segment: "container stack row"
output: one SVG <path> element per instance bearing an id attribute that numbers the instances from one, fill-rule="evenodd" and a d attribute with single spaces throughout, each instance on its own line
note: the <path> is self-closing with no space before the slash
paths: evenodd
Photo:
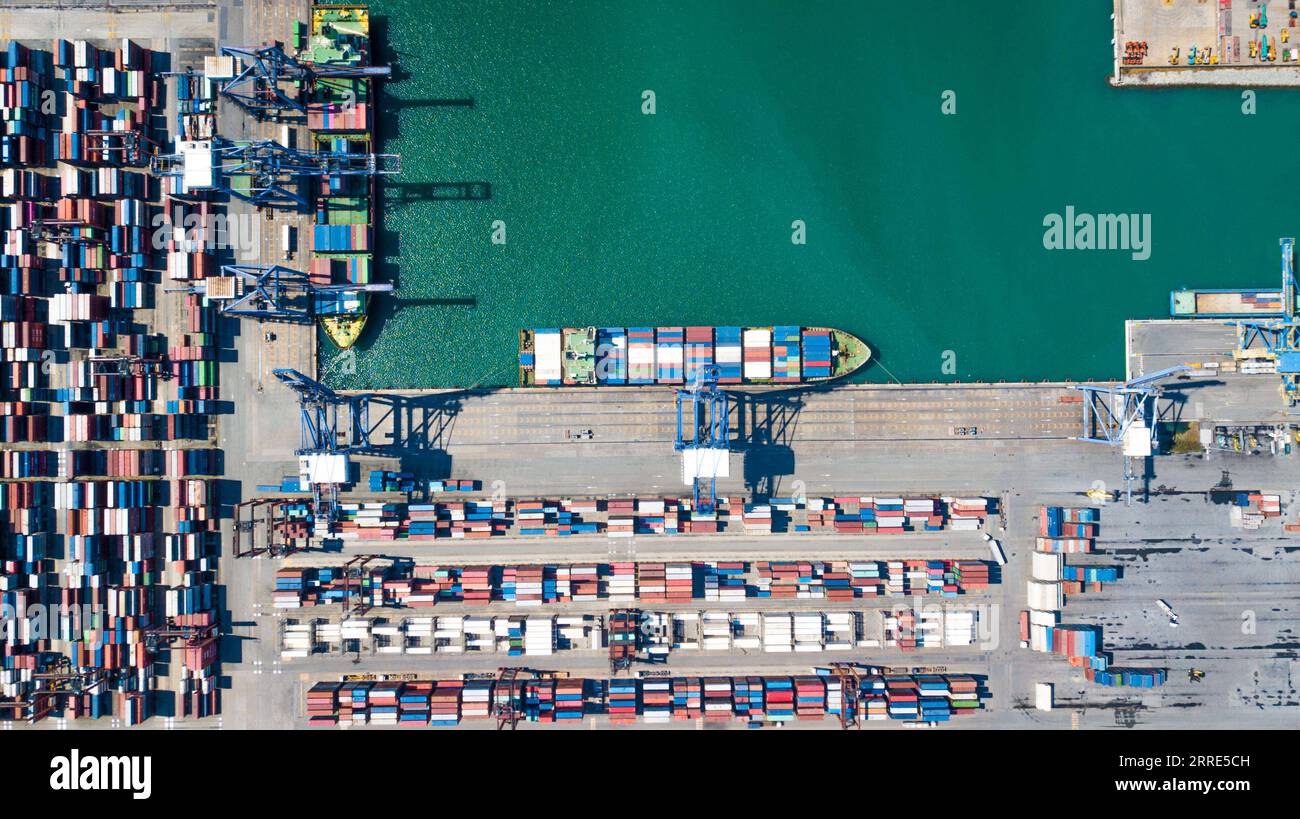
<path id="1" fill-rule="evenodd" d="M 774 498 L 767 502 L 752 502 L 742 496 L 720 497 L 714 512 L 695 512 L 691 498 L 661 498 L 433 501 L 422 503 L 348 501 L 339 505 L 340 519 L 330 526 L 330 536 L 354 540 L 424 540 L 442 538 L 471 538 L 594 535 L 621 538 L 643 535 L 714 534 L 732 529 L 747 534 L 791 533 L 884 534 L 978 530 L 995 511 L 994 502 L 983 498 L 846 496 L 833 498 Z M 466 481 L 420 482 L 405 473 L 371 472 L 369 491 L 427 492 L 476 491 L 481 485 Z M 289 492 L 296 486 L 268 487 Z"/>
<path id="2" fill-rule="evenodd" d="M 1122 575 L 1119 567 L 1094 565 L 1066 565 L 1065 554 L 1092 553 L 1100 524 L 1100 510 L 1091 507 L 1077 508 L 1042 506 L 1039 511 L 1039 534 L 1031 560 L 1031 577 L 1027 582 L 1028 609 L 1020 613 L 1020 635 L 1022 644 L 1034 651 L 1062 655 L 1072 667 L 1081 668 L 1089 681 L 1109 686 L 1155 687 L 1164 684 L 1166 673 L 1163 669 L 1121 669 L 1112 667 L 1110 655 L 1103 651 L 1102 630 L 1099 626 L 1079 623 L 1062 623 L 1060 617 L 1068 596 L 1085 590 L 1100 591 L 1104 583 L 1118 581 Z"/>
<path id="3" fill-rule="evenodd" d="M 368 489 L 372 492 L 392 492 L 438 494 L 457 492 L 474 492 L 482 490 L 482 481 L 467 479 L 449 479 L 437 480 L 418 478 L 414 472 L 398 472 L 387 470 L 373 470 L 368 473 Z"/>
<path id="4" fill-rule="evenodd" d="M 372 607 L 419 607 L 460 603 L 483 605 L 504 602 L 525 606 L 605 601 L 648 603 L 760 599 L 795 600 L 850 600 L 862 598 L 931 595 L 950 597 L 988 590 L 991 580 L 986 562 L 936 559 L 880 561 L 705 561 L 670 563 L 615 563 L 463 566 L 398 563 L 370 568 L 362 578 L 345 579 L 341 569 L 328 567 L 286 568 L 275 573 L 275 605 L 280 608 L 339 604 L 350 594 L 358 594 Z"/>
<path id="5" fill-rule="evenodd" d="M 1039 508 L 1039 535 L 1036 547 L 1038 551 L 1058 553 L 1087 553 L 1093 551 L 1093 544 L 1098 532 L 1099 510 L 1089 507 L 1076 508 L 1045 506 Z"/>
<path id="6" fill-rule="evenodd" d="M 1281 495 L 1274 493 L 1250 492 L 1238 492 L 1233 495 L 1229 510 L 1229 521 L 1231 526 L 1251 531 L 1256 531 L 1262 528 L 1268 519 L 1281 517 L 1282 513 Z"/>
<path id="7" fill-rule="evenodd" d="M 828 674 L 795 676 L 695 677 L 602 680 L 567 678 L 542 678 L 509 682 L 480 679 L 412 681 L 324 681 L 314 684 L 305 695 L 308 722 L 318 726 L 352 726 L 408 723 L 453 726 L 464 720 L 485 719 L 512 706 L 524 721 L 543 723 L 577 722 L 589 718 L 603 718 L 613 723 L 696 721 L 767 723 L 837 720 L 847 711 L 860 721 L 941 722 L 979 712 L 983 695 L 979 680 L 971 675 L 887 675 L 865 674 L 848 683 Z"/>

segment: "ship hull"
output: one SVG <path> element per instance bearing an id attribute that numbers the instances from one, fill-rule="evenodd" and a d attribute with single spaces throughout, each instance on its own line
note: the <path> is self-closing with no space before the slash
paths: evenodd
<path id="1" fill-rule="evenodd" d="M 856 336 L 833 328 L 782 326 L 754 327 L 698 327 L 525 329 L 519 333 L 519 382 L 521 386 L 684 386 L 692 383 L 701 369 L 715 376 L 720 386 L 786 387 L 830 382 L 848 377 L 863 368 L 872 358 L 869 346 Z"/>
<path id="2" fill-rule="evenodd" d="M 321 317 L 320 324 L 327 338 L 340 350 L 347 350 L 355 344 L 363 332 L 367 321 L 367 314 L 363 312 L 356 315 L 346 315 Z"/>
<path id="3" fill-rule="evenodd" d="M 340 183 L 320 185 L 314 205 L 313 254 L 310 276 L 313 285 L 366 285 L 372 282 L 373 244 L 376 203 L 375 177 L 346 177 Z M 371 154 L 374 130 L 373 119 L 376 84 L 368 77 L 321 80 L 308 106 L 308 126 L 316 149 L 355 154 Z M 362 67 L 370 64 L 369 8 L 363 4 L 313 4 L 308 41 L 298 57 L 317 64 Z M 356 344 L 365 328 L 370 301 L 369 293 L 354 291 L 333 291 L 314 294 L 314 310 L 325 336 L 342 351 Z"/>

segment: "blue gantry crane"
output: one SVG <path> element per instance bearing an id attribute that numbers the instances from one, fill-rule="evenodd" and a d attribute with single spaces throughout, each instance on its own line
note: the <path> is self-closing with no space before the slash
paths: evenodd
<path id="1" fill-rule="evenodd" d="M 342 395 L 294 368 L 278 368 L 273 370 L 274 376 L 298 395 L 300 406 L 301 444 L 295 454 L 299 457 L 300 474 L 307 476 L 313 496 L 317 520 L 333 520 L 337 507 L 339 486 L 348 482 L 349 455 L 367 451 L 370 447 L 369 406 L 374 396 L 368 393 Z"/>
<path id="2" fill-rule="evenodd" d="M 198 292 L 219 303 L 221 314 L 265 320 L 292 322 L 310 322 L 317 317 L 315 296 L 319 294 L 362 292 L 390 292 L 394 289 L 391 283 L 317 285 L 311 282 L 308 274 L 277 265 L 236 265 L 222 265 L 219 277 L 211 277 L 189 288 L 181 288 L 181 292 Z M 231 285 L 227 291 L 214 290 L 214 283 L 227 282 Z"/>
<path id="3" fill-rule="evenodd" d="M 1076 440 L 1114 445 L 1123 445 L 1128 449 L 1140 449 L 1144 440 L 1148 446 L 1154 439 L 1154 404 L 1161 391 L 1156 382 L 1191 369 L 1188 365 L 1176 365 L 1120 384 L 1104 385 L 1072 385 L 1071 388 L 1084 393 L 1082 433 Z"/>
<path id="4" fill-rule="evenodd" d="M 344 455 L 363 452 L 370 448 L 369 407 L 372 397 L 369 393 L 340 394 L 316 380 L 292 368 L 278 368 L 273 370 L 275 377 L 299 395 L 301 415 L 301 447 L 296 451 L 297 455 L 339 454 Z M 340 423 L 342 413 L 347 415 L 346 423 Z"/>
<path id="5" fill-rule="evenodd" d="M 696 369 L 690 386 L 676 391 L 677 426 L 674 449 L 682 454 L 683 482 L 693 486 L 694 510 L 702 514 L 712 514 L 716 509 L 716 481 L 718 477 L 728 477 L 730 440 L 727 394 L 718 389 L 719 370 L 715 367 L 703 366 Z"/>
<path id="6" fill-rule="evenodd" d="M 1136 476 L 1134 463 L 1152 456 L 1156 440 L 1155 404 L 1162 390 L 1157 382 L 1191 369 L 1189 365 L 1178 365 L 1135 378 L 1121 384 L 1099 385 L 1072 385 L 1072 389 L 1083 392 L 1081 433 L 1075 440 L 1120 447 L 1125 460 L 1125 498 L 1131 502 L 1132 482 Z"/>
<path id="7" fill-rule="evenodd" d="M 301 181 L 309 177 L 327 179 L 332 187 L 340 186 L 344 177 L 388 175 L 399 173 L 401 169 L 400 156 L 393 154 L 368 154 L 288 148 L 273 140 L 233 141 L 220 136 L 204 142 L 179 142 L 177 153 L 156 155 L 151 158 L 150 172 L 159 177 L 175 177 L 181 180 L 181 194 L 208 191 L 222 191 L 259 207 L 279 207 L 303 210 L 308 207 L 308 200 L 299 189 Z"/>
<path id="8" fill-rule="evenodd" d="M 233 78 L 223 83 L 221 93 L 258 118 L 262 118 L 288 111 L 305 114 L 308 108 L 301 100 L 286 94 L 281 87 L 282 83 L 298 83 L 307 90 L 319 78 L 343 78 L 388 77 L 392 73 L 389 66 L 327 65 L 299 60 L 285 53 L 280 43 L 261 47 L 223 47 L 220 54 L 236 58 L 243 66 Z"/>
<path id="9" fill-rule="evenodd" d="M 1295 237 L 1280 238 L 1282 286 L 1282 316 L 1268 319 L 1239 319 L 1227 323 L 1237 328 L 1237 346 L 1235 357 L 1240 361 L 1258 361 L 1271 362 L 1281 381 L 1281 391 L 1287 407 L 1293 415 L 1300 404 L 1300 318 L 1297 314 L 1297 286 L 1295 274 Z"/>

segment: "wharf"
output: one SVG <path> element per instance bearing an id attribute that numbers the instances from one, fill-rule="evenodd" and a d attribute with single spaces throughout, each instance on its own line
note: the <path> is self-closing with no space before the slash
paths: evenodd
<path id="1" fill-rule="evenodd" d="M 1179 364 L 1189 364 L 1200 369 L 1165 382 L 1165 394 L 1156 410 L 1160 421 L 1198 422 L 1204 424 L 1239 425 L 1270 425 L 1296 421 L 1295 417 L 1286 415 L 1278 376 L 1274 374 L 1245 374 L 1238 372 L 1233 352 L 1237 344 L 1237 330 L 1222 319 L 1166 319 L 1125 322 L 1126 378 L 1135 378 Z"/>
<path id="2" fill-rule="evenodd" d="M 1300 63 L 1277 56 L 1273 61 L 1262 61 L 1249 53 L 1252 41 L 1258 43 L 1262 34 L 1269 38 L 1270 48 L 1281 50 L 1300 48 L 1300 40 L 1293 39 L 1299 30 L 1291 27 L 1286 3 L 1267 3 L 1267 27 L 1260 29 L 1251 28 L 1251 16 L 1259 12 L 1261 4 L 1241 1 L 1227 4 L 1203 0 L 1113 0 L 1114 66 L 1110 82 L 1115 87 L 1300 87 Z M 1126 42 L 1145 42 L 1148 48 L 1142 64 L 1125 64 Z M 1218 64 L 1187 65 L 1191 49 L 1210 49 Z M 1179 49 L 1177 65 L 1168 61 L 1175 48 Z"/>

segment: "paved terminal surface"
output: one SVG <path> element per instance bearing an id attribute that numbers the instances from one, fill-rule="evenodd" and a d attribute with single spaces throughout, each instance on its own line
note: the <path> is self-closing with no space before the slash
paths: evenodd
<path id="1" fill-rule="evenodd" d="M 1126 374 L 1131 379 L 1158 372 L 1174 366 L 1187 365 L 1197 369 L 1162 381 L 1164 393 L 1157 409 L 1161 421 L 1208 422 L 1229 425 L 1268 425 L 1296 421 L 1294 416 L 1287 416 L 1281 394 L 1281 380 L 1276 374 L 1245 374 L 1238 372 L 1233 353 L 1237 346 L 1237 330 L 1221 320 L 1143 320 L 1126 322 Z"/>
<path id="2" fill-rule="evenodd" d="M 1295 627 L 1300 587 L 1295 538 L 1274 519 L 1254 533 L 1230 527 L 1227 507 L 1209 504 L 1206 491 L 1228 477 L 1236 488 L 1280 491 L 1287 510 L 1295 502 L 1293 462 L 1288 457 L 1170 456 L 1157 459 L 1149 502 L 1105 504 L 1096 554 L 1069 556 L 1068 563 L 1122 566 L 1121 581 L 1069 599 L 1061 621 L 1099 625 L 1115 665 L 1167 667 L 1170 682 L 1156 690 L 1108 689 L 1088 683 L 1061 658 L 1019 648 L 1017 633 L 1040 504 L 1082 505 L 1078 475 L 1118 473 L 1118 457 L 1109 450 L 1063 441 L 1039 444 L 1033 454 L 990 468 L 988 459 L 961 460 L 973 470 L 952 469 L 948 457 L 929 463 L 932 485 L 1003 485 L 1008 525 L 1003 541 L 1010 561 L 998 586 L 958 602 L 985 606 L 997 625 L 990 645 L 975 649 L 866 649 L 810 655 L 674 652 L 667 669 L 674 674 L 805 674 L 815 665 L 847 660 L 898 667 L 940 668 L 984 676 L 992 696 L 984 713 L 951 727 L 1111 728 L 1116 727 L 1273 727 L 1299 718 Z M 508 661 L 599 677 L 608 676 L 607 658 L 594 651 L 572 651 L 541 659 L 456 655 L 407 656 L 377 655 L 317 655 L 301 660 L 280 660 L 279 634 L 285 617 L 308 618 L 318 615 L 311 609 L 277 613 L 269 601 L 276 561 L 226 561 L 235 628 L 227 649 L 241 661 L 226 666 L 236 686 L 228 693 L 225 725 L 303 727 L 303 692 L 313 682 L 352 673 L 415 672 L 428 676 L 491 672 Z M 935 557 L 978 558 L 984 548 L 976 533 L 945 533 L 860 538 L 780 536 L 642 536 L 619 542 L 590 538 L 543 542 L 518 537 L 507 542 L 395 544 L 354 551 L 451 563 L 638 560 Z M 824 601 L 749 600 L 741 604 L 682 603 L 686 610 L 718 609 L 768 611 L 837 607 Z M 1048 714 L 1029 707 L 1034 682 L 1056 683 L 1058 710 Z M 448 606 L 425 609 L 371 611 L 371 616 L 399 617 L 475 613 L 472 607 Z M 290 558 L 289 565 L 339 565 L 339 556 L 308 552 Z M 1156 596 L 1168 600 L 1183 620 L 1178 630 L 1169 628 L 1154 606 Z M 874 482 L 896 472 L 881 453 Z M 1051 464 L 1061 465 L 1052 491 L 1039 483 L 1052 472 Z M 578 608 L 547 605 L 540 611 L 561 614 Z M 1207 672 L 1200 683 L 1187 680 L 1192 667 Z M 519 613 L 539 611 L 502 606 L 484 610 Z M 851 607 L 868 608 L 878 601 L 858 600 Z"/>
<path id="3" fill-rule="evenodd" d="M 1296 31 L 1287 26 L 1287 3 L 1267 2 L 1268 26 L 1262 31 L 1250 28 L 1251 16 L 1260 12 L 1261 4 L 1254 2 L 1215 2 L 1211 0 L 1114 0 L 1114 36 L 1115 70 L 1110 82 L 1118 86 L 1154 87 L 1167 86 L 1252 86 L 1291 87 L 1300 85 L 1300 66 L 1279 58 L 1266 62 L 1250 55 L 1250 41 L 1258 42 L 1261 33 L 1268 35 L 1271 48 L 1287 50 L 1297 47 L 1297 41 L 1280 33 L 1285 30 L 1294 37 Z M 1145 41 L 1149 50 L 1142 65 L 1124 65 L 1125 42 Z M 1218 58 L 1218 65 L 1187 65 L 1192 48 L 1203 54 L 1207 48 Z M 1169 62 L 1175 47 L 1178 51 L 1176 65 Z"/>

